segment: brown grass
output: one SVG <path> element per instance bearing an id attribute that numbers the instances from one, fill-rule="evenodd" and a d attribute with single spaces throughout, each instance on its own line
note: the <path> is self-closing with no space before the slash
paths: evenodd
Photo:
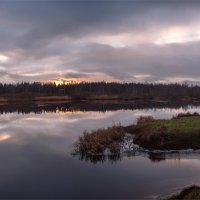
<path id="1" fill-rule="evenodd" d="M 192 113 L 188 112 L 186 113 L 180 113 L 172 118 L 175 119 L 176 119 L 184 117 L 198 116 L 200 116 L 197 112 Z"/>
<path id="2" fill-rule="evenodd" d="M 89 133 L 85 131 L 76 144 L 76 151 L 80 153 L 84 153 L 91 154 L 96 155 L 94 154 L 99 154 L 103 153 L 106 149 L 109 149 L 111 153 L 116 154 L 120 153 L 120 143 L 122 142 L 125 135 L 125 132 L 123 128 L 119 125 L 120 126 L 116 126 L 110 127 L 106 129 L 99 129 L 90 133 Z"/>
<path id="3" fill-rule="evenodd" d="M 200 200 L 200 187 L 195 185 L 194 185 L 192 186 L 191 186 L 187 188 L 184 189 L 181 193 L 177 195 L 173 195 L 173 196 L 167 199 L 168 200 Z"/>
<path id="4" fill-rule="evenodd" d="M 137 121 L 137 125 L 142 125 L 146 124 L 150 122 L 153 122 L 154 120 L 155 119 L 151 116 L 142 116 L 140 117 L 139 117 Z"/>
<path id="5" fill-rule="evenodd" d="M 154 124 L 155 119 L 152 118 L 154 117 L 148 116 L 146 117 L 140 117 L 137 122 L 136 126 L 134 127 L 133 132 L 135 135 L 134 142 L 140 146 L 146 148 L 150 149 L 154 149 L 155 147 L 159 149 L 165 144 L 166 136 L 166 128 L 164 125 L 158 126 L 152 126 L 153 122 Z"/>

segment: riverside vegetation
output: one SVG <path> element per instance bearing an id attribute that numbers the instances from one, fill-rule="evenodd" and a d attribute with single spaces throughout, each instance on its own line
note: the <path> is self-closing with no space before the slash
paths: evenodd
<path id="1" fill-rule="evenodd" d="M 195 185 L 191 186 L 182 190 L 180 194 L 174 195 L 166 199 L 167 200 L 200 200 L 200 187 Z"/>
<path id="2" fill-rule="evenodd" d="M 117 126 L 110 127 L 106 129 L 99 129 L 90 133 L 89 133 L 85 131 L 83 134 L 83 136 L 79 137 L 79 140 L 77 144 L 76 142 L 76 151 L 82 153 L 98 154 L 102 153 L 107 149 L 109 149 L 111 153 L 115 154 L 120 152 L 120 143 L 122 142 L 125 135 L 125 132 L 123 127 L 119 125 Z"/>
<path id="3" fill-rule="evenodd" d="M 135 125 L 124 127 L 120 125 L 107 128 L 108 129 L 99 129 L 95 131 L 90 132 L 84 132 L 83 136 L 81 136 L 76 144 L 76 152 L 87 154 L 99 154 L 103 153 L 107 150 L 114 154 L 119 154 L 121 149 L 120 146 L 123 141 L 126 134 L 128 133 L 134 136 L 132 138 L 132 143 L 135 144 L 144 149 L 153 150 L 172 150 L 193 149 L 195 150 L 200 149 L 200 115 L 197 113 L 189 114 L 191 113 L 182 113 L 170 119 L 154 119 L 152 116 L 140 117 Z"/>

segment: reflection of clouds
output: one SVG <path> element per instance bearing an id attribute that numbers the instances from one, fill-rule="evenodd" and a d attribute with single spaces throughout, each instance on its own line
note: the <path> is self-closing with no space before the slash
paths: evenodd
<path id="1" fill-rule="evenodd" d="M 174 109 L 166 108 L 157 109 L 141 110 L 137 110 L 133 111 L 136 113 L 134 115 L 137 119 L 140 116 L 145 116 L 150 115 L 156 118 L 159 118 L 168 119 L 178 114 L 179 113 L 184 113 L 188 112 L 192 113 L 196 112 L 200 113 L 200 108 L 198 107 L 193 107 L 189 106 L 185 108 Z"/>
<path id="2" fill-rule="evenodd" d="M 6 113 L 8 114 L 4 114 L 0 115 L 0 123 L 3 122 L 13 121 L 19 118 L 21 116 L 16 114 L 17 113 Z"/>
<path id="3" fill-rule="evenodd" d="M 85 120 L 90 119 L 103 119 L 106 117 L 111 117 L 113 114 L 113 112 L 109 111 L 102 113 L 104 112 L 95 112 L 91 111 L 83 112 L 79 111 L 75 111 L 73 112 L 69 112 L 49 113 L 43 113 L 41 117 L 41 115 L 29 116 L 27 116 L 27 117 L 23 119 L 23 121 L 27 121 L 32 122 L 37 121 L 50 122 L 50 121 L 53 122 L 55 121 L 55 116 L 59 121 L 63 121 L 63 120 L 68 122 L 71 123 L 79 121 L 83 119 Z M 45 114 L 45 118 L 43 117 Z"/>
<path id="4" fill-rule="evenodd" d="M 99 128 L 105 128 L 112 125 L 120 123 L 123 125 L 129 125 L 136 122 L 138 117 L 144 115 L 151 115 L 156 118 L 170 118 L 180 112 L 200 112 L 200 107 L 190 107 L 176 109 L 149 109 L 121 110 L 104 112 L 84 111 L 85 112 L 75 111 L 71 114 L 49 113 L 43 113 L 40 115 L 31 113 L 26 115 L 14 113 L 8 114 L 0 115 L 0 134 L 9 133 L 9 142 L 16 143 L 27 143 L 34 139 L 37 142 L 43 136 L 53 138 L 52 140 L 63 140 L 64 148 L 71 148 L 71 146 L 83 132 L 85 130 L 90 131 Z M 2 141 L 8 139 L 8 136 L 2 136 Z M 51 146 L 54 142 L 50 143 L 46 145 Z"/>
<path id="5" fill-rule="evenodd" d="M 180 164 L 188 165 L 186 166 L 191 166 L 200 167 L 200 160 L 197 158 L 193 159 L 195 158 L 191 159 L 180 159 L 179 163 L 180 161 Z"/>
<path id="6" fill-rule="evenodd" d="M 114 113 L 115 112 L 109 111 L 103 113 L 101 112 L 81 112 L 81 114 L 77 114 L 75 113 L 71 115 L 68 116 L 68 119 L 71 120 L 82 120 L 80 119 L 87 120 L 93 119 L 100 120 L 105 118 L 112 117 Z"/>
<path id="7" fill-rule="evenodd" d="M 8 126 L 4 124 L 3 123 L 2 125 L 0 121 L 0 130 L 6 128 Z"/>
<path id="8" fill-rule="evenodd" d="M 1 134 L 0 137 L 0 141 L 4 141 L 10 138 L 11 136 L 7 134 Z"/>
<path id="9" fill-rule="evenodd" d="M 191 183 L 198 183 L 199 179 L 199 173 L 200 160 L 196 159 L 167 159 L 161 162 L 152 163 L 148 157 L 137 156 L 135 157 L 124 157 L 122 161 L 115 164 L 106 161 L 103 165 L 98 163 L 94 166 L 89 163 L 79 161 L 70 155 L 73 149 L 72 145 L 82 133 L 84 129 L 89 130 L 106 127 L 118 122 L 122 122 L 122 125 L 127 125 L 132 123 L 141 115 L 152 115 L 156 117 L 168 118 L 174 115 L 178 112 L 189 111 L 191 112 L 200 111 L 200 107 L 195 108 L 188 107 L 188 110 L 180 109 L 163 109 L 123 110 L 111 111 L 103 113 L 97 112 L 86 112 L 62 115 L 55 113 L 29 114 L 25 115 L 14 113 L 6 115 L 0 115 L 0 155 L 1 160 L 0 171 L 1 180 L 0 185 L 1 190 L 8 196 L 8 194 L 19 195 L 19 191 L 23 191 L 23 196 L 29 197 L 32 195 L 43 195 L 48 198 L 46 194 L 58 197 L 53 195 L 62 193 L 69 197 L 78 198 L 77 193 L 77 188 L 82 197 L 87 191 L 93 197 L 98 194 L 99 188 L 107 192 L 108 196 L 112 191 L 109 187 L 111 185 L 116 188 L 115 197 L 122 198 L 131 190 L 132 194 L 128 193 L 129 197 L 134 193 L 135 198 L 145 199 L 140 195 L 145 193 L 141 191 L 144 186 L 146 189 L 145 195 L 160 194 L 167 194 L 172 193 L 175 187 L 182 187 Z M 128 186 L 121 188 L 122 183 Z M 47 190 L 42 189 L 44 184 Z M 154 180 L 153 183 L 148 180 Z M 86 194 L 85 198 L 89 198 Z"/>

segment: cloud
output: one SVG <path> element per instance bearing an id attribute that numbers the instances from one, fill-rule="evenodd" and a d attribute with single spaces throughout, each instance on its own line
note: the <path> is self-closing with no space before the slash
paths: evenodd
<path id="1" fill-rule="evenodd" d="M 14 81 L 40 81 L 61 78 L 87 80 L 148 81 L 170 81 L 188 79 L 186 80 L 198 79 L 199 67 L 198 68 L 199 58 L 198 46 L 200 39 L 200 25 L 199 21 L 200 17 L 199 10 L 200 4 L 197 2 L 154 1 L 150 0 L 146 1 L 60 1 L 22 1 L 18 0 L 14 1 L 2 1 L 0 3 L 0 54 L 8 58 L 8 62 L 1 63 L 0 69 L 5 69 L 0 72 L 0 79 L 5 82 Z"/>
<path id="2" fill-rule="evenodd" d="M 175 44 L 160 46 L 155 45 L 151 44 L 146 44 L 140 45 L 136 47 L 115 48 L 110 46 L 94 44 L 89 46 L 82 52 L 76 55 L 78 59 L 71 63 L 71 66 L 74 66 L 74 69 L 78 71 L 81 70 L 85 72 L 100 72 L 106 74 L 110 76 L 114 79 L 124 81 L 135 81 L 136 79 L 144 81 L 148 81 L 171 80 L 179 78 L 199 78 L 198 74 L 200 73 L 199 62 L 200 64 L 199 49 L 200 42 L 191 42 L 189 43 L 179 44 Z"/>
<path id="3" fill-rule="evenodd" d="M 43 1 L 39 2 L 30 0 L 29 2 L 16 0 L 18 1 L 2 1 L 0 8 L 1 25 L 4 29 L 3 34 L 8 36 L 8 39 L 14 39 L 14 44 L 19 47 L 27 49 L 35 48 L 39 48 L 45 45 L 48 45 L 51 40 L 59 39 L 61 37 L 79 38 L 91 35 L 114 34 L 118 33 L 131 32 L 138 33 L 159 28 L 168 26 L 183 25 L 199 20 L 199 4 L 195 3 L 184 3 L 180 4 L 176 2 L 170 3 L 160 3 L 151 1 L 147 2 L 130 1 L 121 2 L 123 1 L 76 1 Z"/>

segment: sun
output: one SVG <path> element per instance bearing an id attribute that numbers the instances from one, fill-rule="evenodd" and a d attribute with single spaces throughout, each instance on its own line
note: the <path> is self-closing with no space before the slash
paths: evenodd
<path id="1" fill-rule="evenodd" d="M 62 79 L 53 79 L 46 82 L 54 83 L 58 86 L 59 85 L 69 85 L 76 84 L 79 82 L 75 80 L 64 79 L 60 78 Z"/>

